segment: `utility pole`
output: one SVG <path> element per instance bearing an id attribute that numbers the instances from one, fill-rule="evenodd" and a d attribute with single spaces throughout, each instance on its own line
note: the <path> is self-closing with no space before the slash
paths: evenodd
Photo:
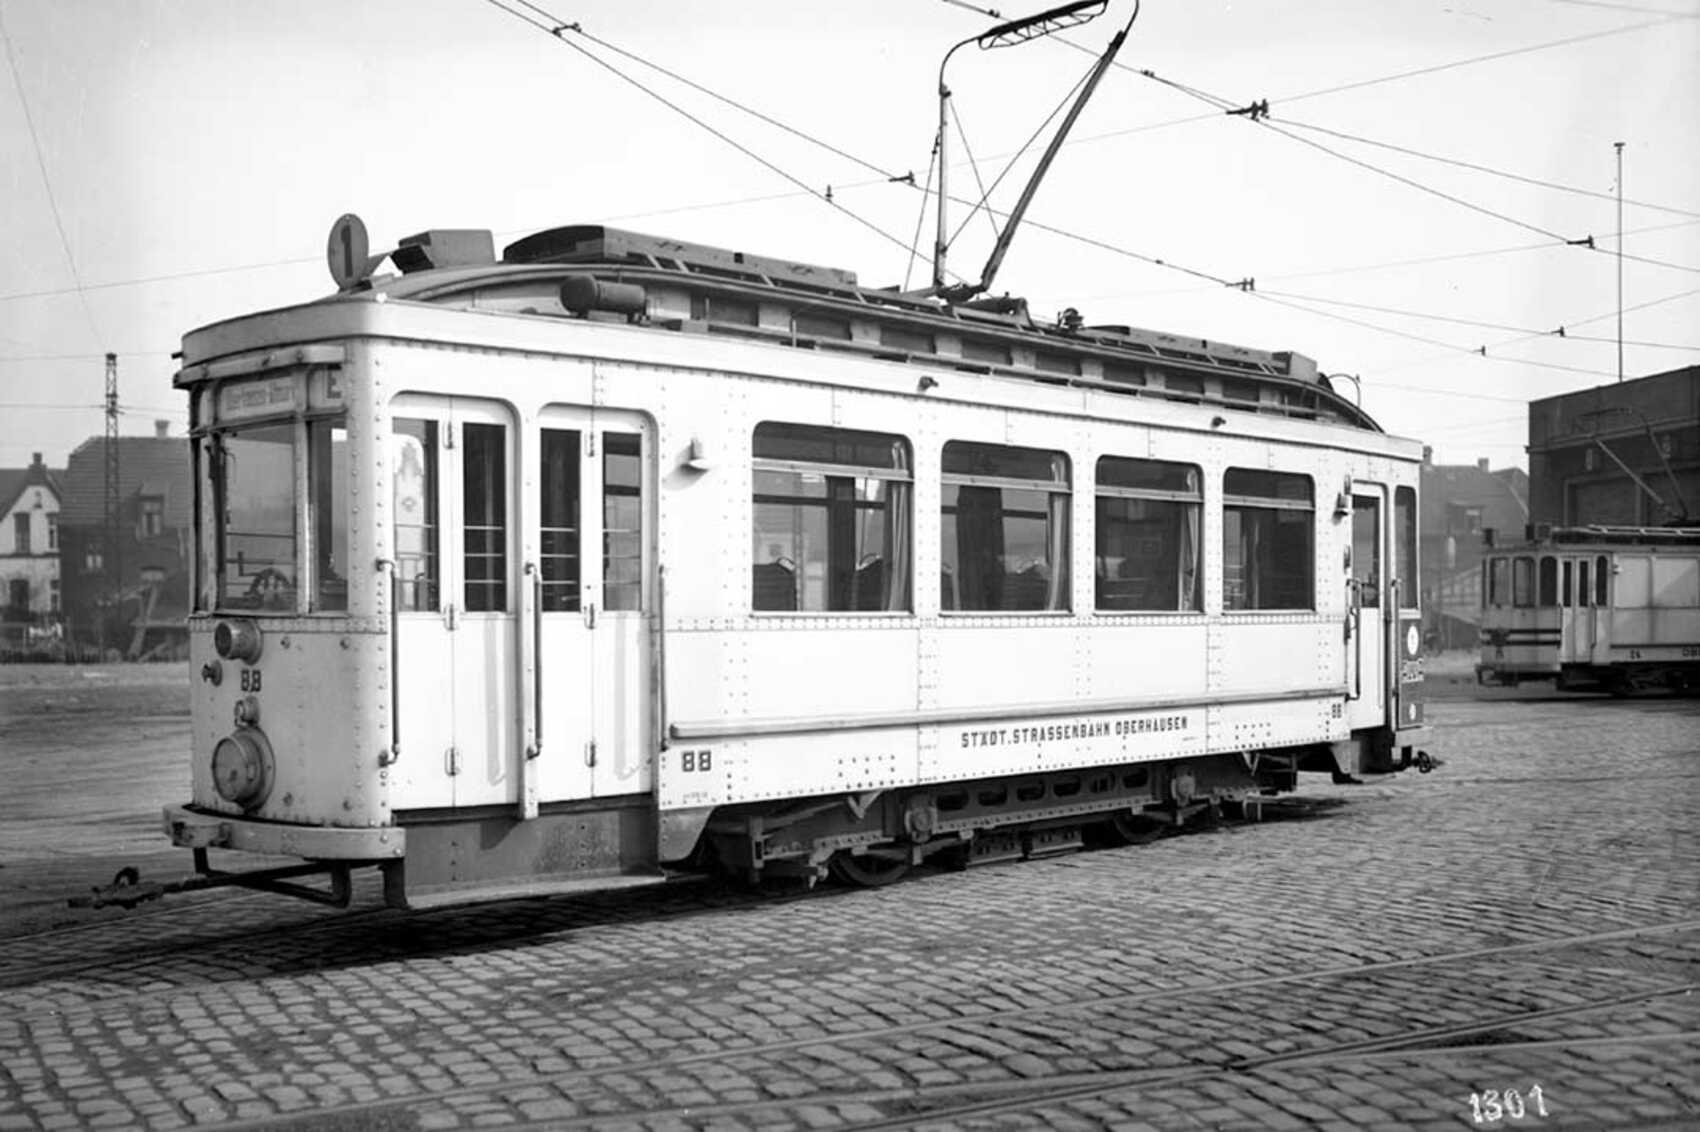
<path id="1" fill-rule="evenodd" d="M 1622 210 L 1623 192 L 1623 153 L 1625 142 L 1620 141 L 1613 143 L 1616 154 L 1617 237 L 1616 242 L 1617 264 L 1617 379 L 1620 384 L 1624 380 L 1623 361 L 1623 218 Z"/>
<path id="2" fill-rule="evenodd" d="M 120 463 L 118 437 L 118 395 L 117 354 L 108 352 L 105 356 L 105 390 L 104 493 L 105 514 L 103 557 L 104 573 L 108 583 L 108 597 L 112 611 L 116 612 L 122 585 L 120 529 Z M 103 616 L 100 636 L 104 653 L 105 621 Z"/>

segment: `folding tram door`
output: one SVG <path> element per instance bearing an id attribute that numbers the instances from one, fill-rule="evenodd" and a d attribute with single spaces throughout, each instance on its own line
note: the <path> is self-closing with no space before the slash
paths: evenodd
<path id="1" fill-rule="evenodd" d="M 653 429 L 639 413 L 550 405 L 540 414 L 537 453 L 539 477 L 534 585 L 536 658 L 533 689 L 537 737 L 534 765 L 539 802 L 644 793 L 653 787 L 653 652 L 650 641 L 653 471 Z"/>
<path id="2" fill-rule="evenodd" d="M 392 601 L 396 602 L 395 684 L 397 760 L 391 772 L 393 806 L 398 809 L 454 808 L 514 801 L 518 797 L 517 594 L 514 510 L 514 426 L 510 412 L 491 402 L 403 394 L 392 403 L 389 455 L 393 513 Z"/>
<path id="3" fill-rule="evenodd" d="M 1390 607 L 1396 599 L 1389 584 L 1388 527 L 1386 520 L 1387 490 L 1381 485 L 1359 482 L 1352 484 L 1351 541 L 1351 575 L 1348 582 L 1350 637 L 1348 656 L 1350 686 L 1346 719 L 1353 731 L 1382 726 L 1388 719 L 1389 624 L 1395 611 Z"/>

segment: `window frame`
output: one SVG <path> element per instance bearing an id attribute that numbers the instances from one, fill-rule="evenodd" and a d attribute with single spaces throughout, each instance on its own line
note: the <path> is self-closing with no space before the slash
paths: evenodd
<path id="1" fill-rule="evenodd" d="M 1072 535 L 1073 488 L 1072 457 L 1064 450 L 955 438 L 946 441 L 940 446 L 939 551 L 941 616 L 1065 616 L 1073 614 Z M 950 604 L 945 604 L 942 583 L 945 576 L 945 537 L 957 538 L 960 525 L 961 488 L 995 489 L 999 492 L 997 516 L 1000 543 L 1004 542 L 1006 521 L 1013 512 L 1003 495 L 1004 491 L 1036 492 L 1045 494 L 1045 548 L 1060 552 L 1060 562 L 1050 562 L 1051 574 L 1045 577 L 1045 604 L 1037 609 L 963 605 L 962 547 L 954 548 L 957 567 Z M 1042 480 L 1020 476 L 949 470 L 953 456 L 969 458 L 1042 458 L 1052 469 L 1051 479 Z M 1012 574 L 1000 562 L 998 584 L 1000 599 L 1007 592 L 1002 585 L 1008 578 L 1024 576 L 1025 570 Z M 948 503 L 944 488 L 960 489 Z M 1052 526 L 1060 521 L 1060 530 Z"/>
<path id="2" fill-rule="evenodd" d="M 1536 605 L 1543 608 L 1553 608 L 1558 606 L 1559 574 L 1557 557 L 1550 554 L 1540 555 L 1537 566 L 1536 577 Z"/>
<path id="3" fill-rule="evenodd" d="M 214 568 L 211 610 L 255 616 L 296 616 L 302 612 L 304 585 L 302 556 L 303 502 L 305 419 L 298 413 L 286 417 L 270 416 L 219 424 L 209 429 L 209 446 L 214 457 L 208 461 L 213 497 Z M 288 605 L 232 605 L 228 580 L 230 525 L 229 441 L 251 439 L 254 433 L 281 429 L 289 434 L 289 561 L 294 573 Z M 248 537 L 284 537 L 266 532 L 247 532 Z M 265 569 L 277 569 L 274 565 L 255 572 L 256 579 Z"/>
<path id="4" fill-rule="evenodd" d="M 1204 612 L 1204 472 L 1200 465 L 1187 462 L 1123 456 L 1107 453 L 1098 456 L 1094 464 L 1093 505 L 1093 564 L 1094 570 L 1093 613 L 1110 616 L 1172 615 L 1195 616 Z M 1184 531 L 1190 506 L 1191 527 L 1192 581 L 1190 597 L 1182 593 L 1183 584 L 1178 566 L 1175 583 L 1177 603 L 1187 599 L 1185 607 L 1138 606 L 1121 607 L 1105 605 L 1104 582 L 1109 581 L 1100 570 L 1105 558 L 1103 500 L 1129 499 L 1173 504 L 1182 510 L 1178 518 Z M 1106 462 L 1179 472 L 1192 478 L 1195 487 L 1191 491 L 1150 487 L 1136 487 L 1105 483 Z"/>
<path id="5" fill-rule="evenodd" d="M 1269 468 L 1226 466 L 1220 480 L 1222 489 L 1221 514 L 1223 573 L 1220 584 L 1223 614 L 1270 614 L 1316 612 L 1319 607 L 1318 595 L 1316 478 L 1310 473 Z M 1227 565 L 1229 558 L 1229 514 L 1242 511 L 1267 512 L 1302 512 L 1310 517 L 1304 525 L 1306 558 L 1303 572 L 1307 581 L 1305 605 L 1229 604 Z M 1241 491 L 1229 491 L 1230 480 L 1236 472 L 1251 476 L 1269 476 L 1303 482 L 1308 493 L 1305 499 L 1274 496 L 1248 495 Z"/>
<path id="6" fill-rule="evenodd" d="M 1511 605 L 1515 608 L 1535 608 L 1536 581 L 1535 556 L 1530 554 L 1513 555 L 1511 561 Z"/>
<path id="7" fill-rule="evenodd" d="M 1393 524 L 1394 560 L 1395 578 L 1398 584 L 1398 605 L 1401 611 L 1415 611 L 1421 609 L 1421 550 L 1419 526 L 1419 508 L 1416 489 L 1409 485 L 1397 485 L 1394 490 Z"/>
<path id="8" fill-rule="evenodd" d="M 755 616 L 913 616 L 915 612 L 915 476 L 914 443 L 905 434 L 789 420 L 760 420 L 751 431 L 751 464 L 749 530 L 751 535 L 749 611 Z M 817 512 L 825 522 L 819 608 L 808 603 L 811 590 L 804 570 L 809 560 L 790 560 L 791 605 L 763 605 L 758 572 L 765 567 L 783 567 L 783 555 L 771 562 L 761 560 L 759 519 L 763 506 Z M 881 516 L 880 587 L 875 608 L 864 608 L 859 573 L 867 568 L 857 522 L 867 512 Z M 795 478 L 818 477 L 824 489 L 819 496 L 763 490 L 762 472 Z M 831 445 L 834 459 L 810 460 L 805 454 L 761 455 L 764 440 L 774 444 Z M 838 444 L 892 452 L 889 464 L 846 463 L 836 459 Z M 877 501 L 862 498 L 859 487 L 868 480 L 888 485 Z M 903 555 L 900 572 L 891 568 L 894 557 Z"/>

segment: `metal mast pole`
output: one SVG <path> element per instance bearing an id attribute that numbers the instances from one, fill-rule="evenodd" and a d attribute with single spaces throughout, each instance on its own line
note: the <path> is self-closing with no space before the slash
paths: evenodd
<path id="1" fill-rule="evenodd" d="M 1107 8 L 1108 0 L 1072 0 L 1064 4 L 1032 16 L 1000 24 L 983 33 L 958 42 L 947 51 L 940 63 L 938 83 L 939 103 L 938 133 L 935 147 L 940 174 L 936 216 L 937 226 L 934 249 L 932 295 L 944 291 L 949 237 L 947 225 L 948 180 L 948 154 L 947 137 L 951 92 L 945 80 L 945 70 L 954 52 L 970 43 L 977 43 L 983 50 L 1014 45 L 1088 22 Z"/>
<path id="2" fill-rule="evenodd" d="M 120 516 L 120 464 L 118 440 L 118 397 L 117 354 L 107 352 L 105 361 L 104 501 L 105 505 L 104 564 L 110 600 L 116 605 L 122 581 L 120 542 L 119 538 Z"/>
<path id="3" fill-rule="evenodd" d="M 945 265 L 948 248 L 947 215 L 948 189 L 948 159 L 947 152 L 949 88 L 945 84 L 944 69 L 950 57 L 962 43 L 958 43 L 946 54 L 940 66 L 938 87 L 939 99 L 939 117 L 936 150 L 938 157 L 939 176 L 936 215 L 936 231 L 933 268 L 933 288 L 942 289 L 945 284 Z"/>
<path id="4" fill-rule="evenodd" d="M 1623 186 L 1622 178 L 1624 141 L 1614 142 L 1617 165 L 1616 185 L 1617 189 L 1617 238 L 1616 242 L 1617 274 L 1617 379 L 1620 383 L 1624 380 L 1623 363 L 1623 228 L 1622 212 Z"/>

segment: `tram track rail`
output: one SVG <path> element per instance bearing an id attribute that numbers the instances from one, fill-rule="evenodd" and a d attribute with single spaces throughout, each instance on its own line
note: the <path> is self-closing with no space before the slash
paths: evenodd
<path id="1" fill-rule="evenodd" d="M 1187 999 L 1239 998 L 1251 991 L 1472 964 L 1522 956 L 1536 957 L 1699 932 L 1700 919 L 1680 921 L 1494 945 L 1400 959 L 1273 974 L 1210 984 L 1146 989 L 1066 1001 L 959 1013 L 952 1016 L 741 1045 L 711 1051 L 555 1071 L 504 1075 L 501 1081 L 425 1091 L 421 1094 L 316 1109 L 314 1122 L 336 1121 L 354 1116 L 543 1086 L 583 1087 L 607 1077 L 676 1074 L 740 1060 L 775 1058 L 992 1025 L 1008 1025 L 1093 1011 L 1130 1011 Z M 881 1088 L 664 1110 L 645 1108 L 544 1121 L 532 1127 L 593 1126 L 601 1122 L 674 1116 L 748 1115 L 809 1105 L 899 1105 L 904 1109 L 883 1123 L 858 1125 L 872 1128 L 900 1127 L 920 1121 L 978 1117 L 1083 1099 L 1122 1089 L 1186 1084 L 1215 1076 L 1241 1075 L 1267 1068 L 1335 1059 L 1457 1050 L 1471 1037 L 1513 1027 L 1694 994 L 1700 981 L 1666 982 L 1633 992 L 1532 1010 L 1507 1011 L 1469 1022 L 1427 1026 L 1360 1039 L 1242 1058 L 1227 1056 L 1181 1066 L 1097 1070 L 1089 1074 L 1062 1073 L 957 1086 Z M 136 998 L 154 999 L 199 991 L 201 987 L 174 987 L 87 1003 L 70 1013 L 95 1013 Z M 260 1120 L 216 1124 L 231 1129 L 289 1126 L 287 1113 Z M 27 1022 L 31 1011 L 4 1016 L 11 1023 Z M 50 1012 L 62 1017 L 68 1010 L 59 1004 Z M 403 915 L 375 908 L 373 915 Z M 1565 1038 L 1543 1043 L 1562 1048 Z M 952 1098 L 974 1096 L 972 1104 Z"/>
<path id="2" fill-rule="evenodd" d="M 80 936 L 114 929 L 115 920 L 66 927 L 0 940 L 0 997 L 56 981 L 123 972 L 192 952 L 213 971 L 226 956 L 251 968 L 256 957 L 242 952 L 251 943 L 275 944 L 283 932 L 297 955 L 276 962 L 267 974 L 285 975 L 331 962 L 381 962 L 414 957 L 420 953 L 393 942 L 374 940 L 367 929 L 438 921 L 451 938 L 433 949 L 450 955 L 503 934 L 503 924 L 486 929 L 481 922 L 495 908 L 517 923 L 507 938 L 517 945 L 546 945 L 550 937 L 597 923 L 612 923 L 635 915 L 661 918 L 708 909 L 815 899 L 810 893 L 755 893 L 696 877 L 683 877 L 651 890 L 635 911 L 631 893 L 594 893 L 572 898 L 549 898 L 409 911 L 378 907 L 326 912 L 289 904 L 287 914 L 235 930 L 211 931 L 193 922 L 157 941 L 125 940 L 95 955 L 43 960 L 8 954 L 73 942 Z M 1238 991 L 1308 979 L 1364 975 L 1439 962 L 1466 961 L 1487 956 L 1700 929 L 1700 919 L 1574 936 L 1564 936 L 1404 959 L 1253 977 L 1221 988 Z M 55 1004 L 55 1012 L 90 1010 L 127 999 L 184 993 L 209 984 L 203 980 L 141 991 L 118 989 L 80 1002 Z M 1113 1002 L 1193 993 L 1197 988 L 1183 987 L 1167 992 L 1132 991 L 1093 1000 Z M 260 894 L 234 894 L 196 907 L 212 917 L 226 914 L 228 900 L 263 900 Z M 26 1018 L 30 1010 L 10 1010 L 0 999 L 0 1018 Z M 313 953 L 314 937 L 325 939 L 328 947 Z M 1050 1012 L 1061 1007 L 1047 1005 L 1025 1009 Z"/>
<path id="3" fill-rule="evenodd" d="M 93 975 L 119 964 L 129 967 L 192 950 L 207 955 L 257 941 L 274 941 L 285 931 L 293 943 L 302 943 L 318 932 L 329 935 L 374 924 L 450 922 L 495 910 L 511 919 L 550 921 L 535 936 L 542 937 L 591 923 L 624 918 L 616 905 L 645 908 L 644 900 L 628 890 L 593 891 L 571 897 L 522 898 L 408 911 L 379 906 L 332 909 L 294 902 L 281 906 L 261 923 L 237 930 L 205 929 L 198 921 L 227 914 L 232 904 L 276 900 L 272 894 L 233 890 L 192 895 L 193 905 L 150 903 L 129 911 L 126 921 L 153 921 L 165 915 L 190 918 L 178 930 L 159 940 L 138 942 L 131 938 L 97 955 L 42 961 L 12 954 L 112 931 L 118 920 L 110 918 L 0 938 L 0 995 L 50 979 Z M 809 892 L 764 890 L 759 893 L 703 875 L 683 874 L 648 892 L 694 890 L 701 895 L 689 906 L 694 909 L 752 904 L 768 906 L 784 900 L 814 898 Z M 1225 818 L 1170 831 L 1170 835 L 1191 836 L 1207 831 L 1318 817 L 1336 809 L 1343 801 L 1335 798 L 1291 797 L 1267 802 L 1259 819 Z M 365 876 L 356 879 L 356 900 L 374 906 L 379 899 L 376 878 Z M 603 907 L 610 915 L 575 916 L 575 909 Z M 517 941 L 533 934 L 523 922 L 514 934 Z M 659 915 L 677 912 L 663 896 Z M 376 948 L 366 958 L 379 960 L 390 957 Z M 277 973 L 296 969 L 286 962 Z"/>
<path id="4" fill-rule="evenodd" d="M 1184 1086 L 1314 1063 L 1333 1063 L 1370 1057 L 1454 1055 L 1471 1047 L 1464 1039 L 1486 1033 L 1693 994 L 1700 983 L 1690 982 L 1543 1009 L 1505 1012 L 1462 1025 L 1427 1026 L 1369 1039 L 1329 1043 L 1297 1051 L 1201 1060 L 1177 1066 L 1097 1070 L 944 1084 L 833 1090 L 806 1095 L 661 1107 L 635 1107 L 504 1123 L 509 1128 L 583 1128 L 657 1121 L 707 1121 L 854 1104 L 888 1111 L 881 1119 L 855 1121 L 857 1130 L 898 1129 L 934 1122 L 1010 1115 L 1129 1090 Z M 455 1098 L 481 1096 L 544 1085 L 564 1086 L 602 1076 L 655 1072 L 788 1049 L 868 1040 L 872 1032 L 842 1035 L 656 1061 L 532 1077 L 431 1092 L 423 1096 L 319 1109 L 300 1126 L 286 1118 L 221 1122 L 206 1127 L 233 1132 L 255 1128 L 336 1127 L 338 1119 L 444 1103 Z M 1494 1049 L 1566 1049 L 1616 1043 L 1643 1045 L 1700 1039 L 1700 1029 L 1675 1032 L 1534 1040 L 1496 1045 Z M 949 1025 L 942 1021 L 888 1029 L 893 1033 Z"/>

